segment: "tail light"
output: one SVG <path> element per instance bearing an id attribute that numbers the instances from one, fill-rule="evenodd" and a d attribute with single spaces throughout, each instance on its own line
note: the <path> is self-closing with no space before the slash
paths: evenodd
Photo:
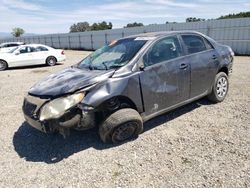
<path id="1" fill-rule="evenodd" d="M 64 50 L 62 50 L 61 54 L 64 55 L 65 55 Z"/>

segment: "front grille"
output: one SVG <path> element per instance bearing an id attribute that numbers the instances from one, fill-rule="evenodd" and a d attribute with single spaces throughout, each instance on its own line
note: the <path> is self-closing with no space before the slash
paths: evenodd
<path id="1" fill-rule="evenodd" d="M 23 108 L 23 112 L 30 117 L 34 117 L 34 113 L 37 107 L 38 106 L 29 102 L 25 99 L 24 101 Z"/>

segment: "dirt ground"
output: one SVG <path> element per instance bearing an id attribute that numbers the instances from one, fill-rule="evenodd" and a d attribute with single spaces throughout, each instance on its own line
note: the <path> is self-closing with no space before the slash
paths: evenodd
<path id="1" fill-rule="evenodd" d="M 145 131 L 135 140 L 119 145 L 108 145 L 101 142 L 95 129 L 84 132 L 73 132 L 69 138 L 65 139 L 59 135 L 45 135 L 25 124 L 21 108 L 24 96 L 32 85 L 45 76 L 76 63 L 90 52 L 66 51 L 67 61 L 60 65 L 53 67 L 42 66 L 11 69 L 0 73 L 0 154 L 0 187 L 250 187 L 250 57 L 236 57 L 230 82 L 230 89 L 226 100 L 219 104 L 211 104 L 205 99 L 200 100 L 149 121 L 145 125 Z"/>

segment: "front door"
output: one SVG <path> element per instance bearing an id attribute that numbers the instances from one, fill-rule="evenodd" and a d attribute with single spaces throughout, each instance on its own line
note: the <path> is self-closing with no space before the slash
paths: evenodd
<path id="1" fill-rule="evenodd" d="M 34 61 L 34 57 L 33 52 L 34 54 L 34 48 L 32 47 L 27 46 L 20 48 L 18 52 L 13 52 L 16 54 L 13 57 L 12 62 L 13 66 L 23 66 L 32 65 Z"/>
<path id="2" fill-rule="evenodd" d="M 140 74 L 140 79 L 144 105 L 145 111 L 145 116 L 149 116 L 162 111 L 185 100 L 189 99 L 190 83 L 190 67 L 187 61 L 182 56 L 182 50 L 178 38 L 175 36 L 172 36 L 161 39 L 154 44 L 152 46 L 144 56 L 143 58 L 144 66 L 144 70 Z"/>

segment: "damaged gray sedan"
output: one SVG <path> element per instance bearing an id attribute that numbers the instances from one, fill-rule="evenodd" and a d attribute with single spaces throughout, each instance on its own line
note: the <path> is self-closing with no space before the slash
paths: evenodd
<path id="1" fill-rule="evenodd" d="M 127 37 L 113 42 L 97 50 L 77 64 L 55 74 L 53 74 L 42 80 L 31 88 L 24 100 L 23 106 L 23 110 L 26 121 L 32 126 L 41 131 L 46 133 L 59 132 L 64 135 L 68 134 L 70 129 L 85 130 L 98 126 L 100 137 L 103 142 L 109 142 L 118 143 L 138 136 L 143 130 L 143 122 L 171 110 L 206 96 L 213 102 L 219 102 L 223 101 L 227 94 L 229 86 L 228 76 L 232 70 L 233 56 L 234 54 L 230 47 L 219 44 L 210 38 L 198 32 L 161 32 L 159 33 L 150 33 Z"/>

